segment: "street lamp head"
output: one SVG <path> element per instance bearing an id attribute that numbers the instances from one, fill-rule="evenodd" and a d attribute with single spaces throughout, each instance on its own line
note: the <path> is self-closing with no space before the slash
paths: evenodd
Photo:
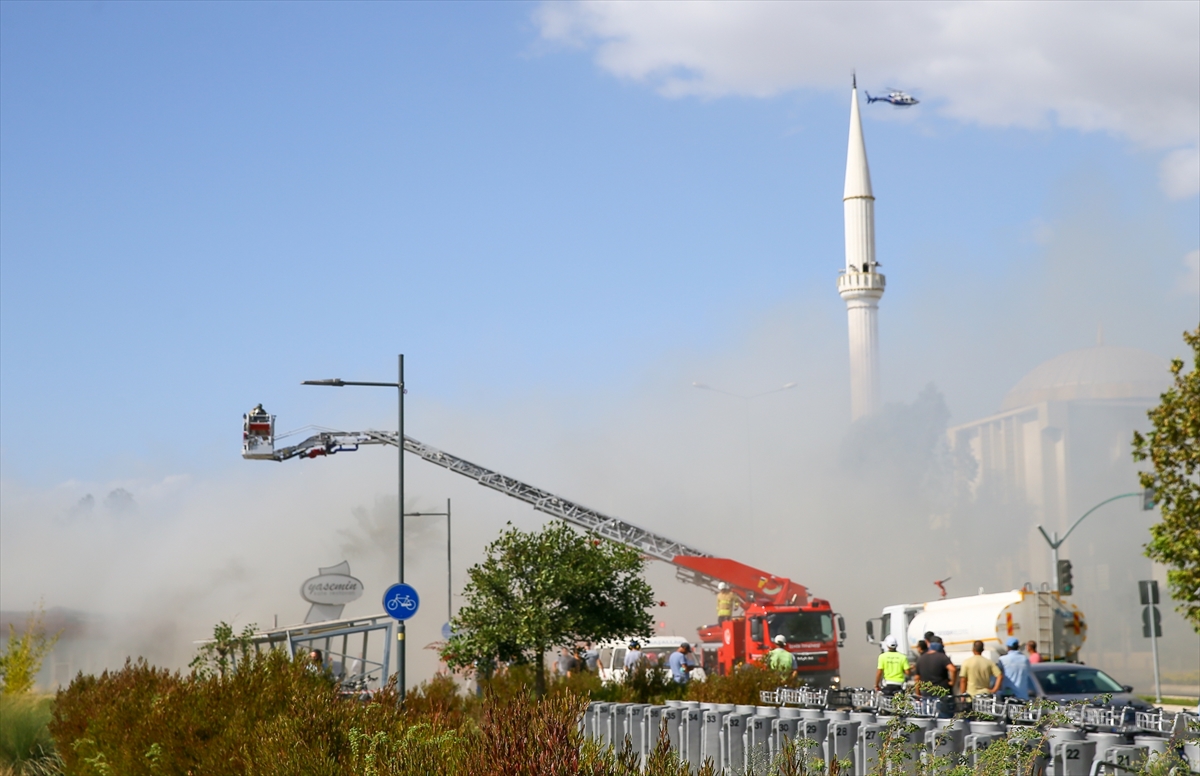
<path id="1" fill-rule="evenodd" d="M 781 387 L 784 389 L 790 389 L 795 387 L 799 384 L 795 382 L 790 382 L 785 384 Z"/>
<path id="2" fill-rule="evenodd" d="M 710 386 L 699 382 L 693 382 L 691 386 L 702 389 L 710 389 Z"/>
<path id="3" fill-rule="evenodd" d="M 315 380 L 303 381 L 301 385 L 315 385 L 326 386 L 343 387 L 346 383 L 341 379 L 326 379 L 324 380 Z"/>

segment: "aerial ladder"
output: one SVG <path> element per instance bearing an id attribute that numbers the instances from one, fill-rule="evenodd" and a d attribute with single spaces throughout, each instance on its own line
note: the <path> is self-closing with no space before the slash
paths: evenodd
<path id="1" fill-rule="evenodd" d="M 728 558 L 718 558 L 707 552 L 663 536 L 461 458 L 404 435 L 403 449 L 422 459 L 473 480 L 479 484 L 531 505 L 534 509 L 609 540 L 633 548 L 646 557 L 674 565 L 678 580 L 715 592 L 723 582 L 741 598 L 743 611 L 755 622 L 746 623 L 750 639 L 738 633 L 721 633 L 732 628 L 739 631 L 746 617 L 715 631 L 711 625 L 701 638 L 723 641 L 727 654 L 721 659 L 722 667 L 732 670 L 733 665 L 758 656 L 754 647 L 766 648 L 768 642 L 762 619 L 780 607 L 828 612 L 831 633 L 821 642 L 832 642 L 832 614 L 827 601 L 811 597 L 804 586 Z M 275 418 L 258 405 L 244 416 L 243 453 L 244 459 L 284 461 L 296 458 L 313 458 L 354 451 L 365 445 L 397 446 L 397 432 L 372 430 L 350 432 L 307 426 L 316 433 L 291 446 L 275 447 Z M 837 649 L 830 643 L 819 662 L 822 674 L 837 675 Z M 838 645 L 845 640 L 839 614 Z"/>

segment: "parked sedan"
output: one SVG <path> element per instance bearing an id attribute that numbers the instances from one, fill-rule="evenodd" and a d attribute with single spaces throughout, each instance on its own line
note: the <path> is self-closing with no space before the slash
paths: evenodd
<path id="1" fill-rule="evenodd" d="M 1151 705 L 1132 694 L 1133 688 L 1128 685 L 1122 685 L 1103 671 L 1096 668 L 1074 663 L 1044 662 L 1029 666 L 1038 687 L 1038 696 L 1062 703 L 1087 702 L 1104 695 L 1112 695 L 1109 704 L 1116 706 L 1131 706 L 1139 710 L 1150 709 Z"/>

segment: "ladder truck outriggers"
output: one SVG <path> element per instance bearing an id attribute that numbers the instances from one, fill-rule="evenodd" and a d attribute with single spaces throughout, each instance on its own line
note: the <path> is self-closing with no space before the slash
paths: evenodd
<path id="1" fill-rule="evenodd" d="M 534 509 L 615 542 L 634 548 L 646 557 L 675 565 L 677 579 L 715 592 L 722 581 L 741 598 L 743 615 L 699 629 L 706 671 L 728 674 L 741 664 L 761 660 L 773 647 L 773 638 L 782 634 L 796 659 L 798 676 L 814 686 L 836 686 L 840 681 L 839 647 L 844 645 L 845 620 L 833 611 L 829 601 L 811 596 L 806 587 L 731 559 L 718 557 L 605 514 L 445 452 L 404 435 L 403 450 L 530 505 Z M 294 458 L 313 458 L 357 450 L 362 445 L 397 445 L 397 432 L 384 431 L 347 432 L 311 427 L 316 433 L 293 446 L 275 447 L 275 418 L 258 405 L 244 416 L 243 453 L 244 459 L 284 461 Z"/>

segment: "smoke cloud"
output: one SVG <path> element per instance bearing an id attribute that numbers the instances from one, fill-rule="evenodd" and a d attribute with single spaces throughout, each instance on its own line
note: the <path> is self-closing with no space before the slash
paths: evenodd
<path id="1" fill-rule="evenodd" d="M 1107 340 L 1169 357 L 1181 353 L 1180 332 L 1196 324 L 1196 296 L 1178 293 L 1183 248 L 1167 238 L 1154 217 L 1117 209 L 1096 180 L 1080 178 L 1056 191 L 1045 220 L 990 249 L 1012 259 L 996 263 L 967 261 L 956 246 L 919 245 L 921 282 L 899 283 L 880 304 L 886 409 L 867 423 L 849 425 L 846 314 L 834 290 L 832 262 L 828 288 L 794 292 L 774 307 L 719 310 L 730 333 L 705 349 L 667 351 L 619 389 L 591 386 L 566 395 L 486 398 L 454 407 L 415 392 L 409 402 L 411 436 L 652 530 L 805 584 L 844 614 L 851 631 L 842 669 L 849 683 L 868 682 L 874 662 L 861 623 L 889 604 L 930 600 L 934 581 L 948 577 L 952 596 L 1005 589 L 1048 578 L 1048 561 L 1028 506 L 1009 492 L 965 493 L 959 481 L 976 463 L 948 449 L 945 428 L 996 412 L 1006 391 L 1037 364 L 1059 353 L 1093 344 L 1097 323 L 1104 322 Z M 81 612 L 92 636 L 48 682 L 117 665 L 131 655 L 182 668 L 218 619 L 241 626 L 299 623 L 307 610 L 298 586 L 320 567 L 348 560 L 368 592 L 346 608 L 347 617 L 375 613 L 395 568 L 395 450 L 378 448 L 279 465 L 237 459 L 239 418 L 229 418 L 229 465 L 212 475 L 65 483 L 48 489 L 0 479 L 0 607 L 23 611 L 37 602 Z M 1091 517 L 1069 546 L 1080 560 L 1078 601 L 1092 623 L 1088 651 L 1147 655 L 1118 678 L 1145 689 L 1149 681 L 1148 647 L 1136 629 L 1135 581 L 1157 573 L 1139 553 L 1151 518 L 1130 505 Z M 450 497 L 454 514 L 452 588 L 461 591 L 466 571 L 507 522 L 532 530 L 548 519 L 521 503 L 410 457 L 406 510 L 439 512 Z M 422 610 L 410 625 L 410 678 L 426 678 L 438 667 L 433 644 L 446 618 L 446 574 L 442 518 L 409 519 L 407 577 L 422 593 Z M 677 582 L 664 564 L 651 564 L 647 575 L 667 607 L 654 611 L 662 632 L 693 636 L 715 613 L 711 595 Z M 1164 670 L 1181 674 L 1197 652 L 1197 637 L 1175 614 L 1165 612 Z M 1128 490 L 1133 471 L 1127 449 L 1112 451 L 1114 479 L 1096 484 L 1105 493 Z M 746 400 L 692 387 L 696 381 L 745 397 L 795 382 L 794 388 Z M 890 283 L 919 268 L 889 261 Z M 283 428 L 322 418 L 280 418 Z"/>

